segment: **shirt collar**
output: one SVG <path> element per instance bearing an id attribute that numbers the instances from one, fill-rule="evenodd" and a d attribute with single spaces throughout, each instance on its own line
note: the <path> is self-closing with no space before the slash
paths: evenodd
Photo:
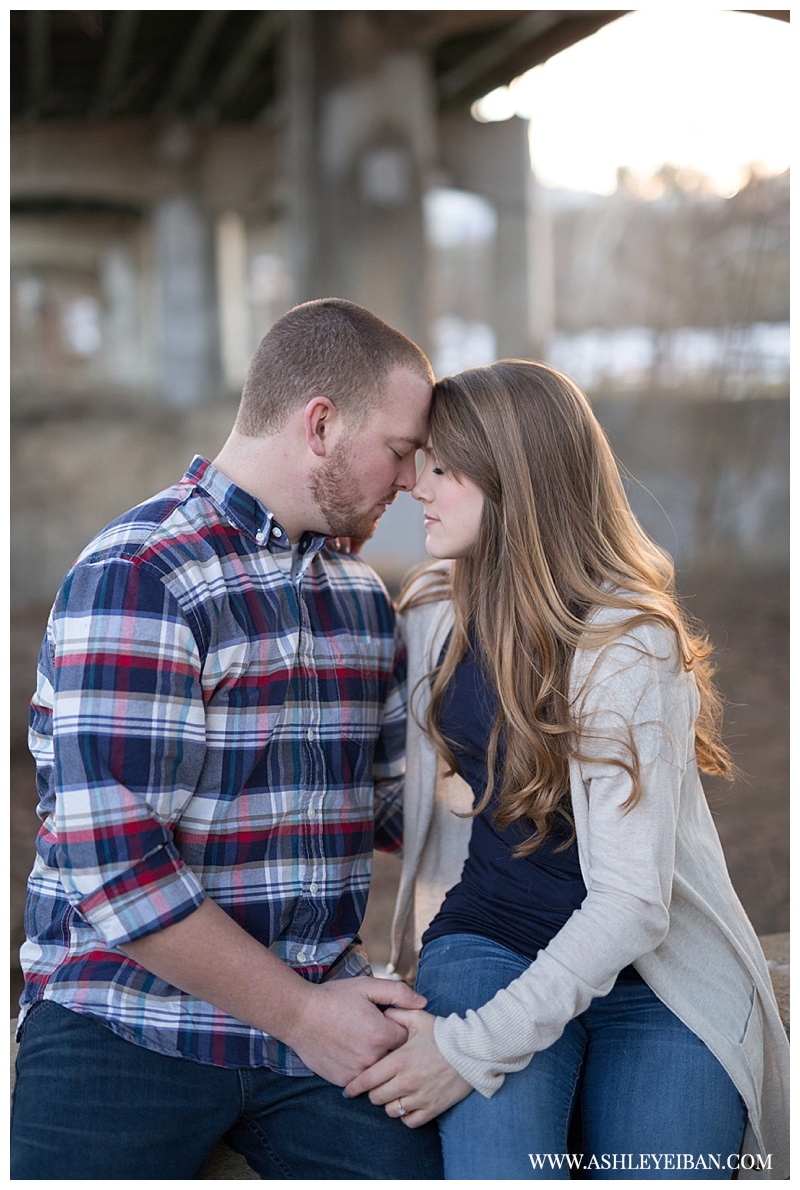
<path id="1" fill-rule="evenodd" d="M 254 538 L 260 544 L 270 549 L 290 549 L 288 534 L 272 513 L 256 498 L 230 481 L 207 460 L 200 456 L 195 456 L 184 478 L 184 482 L 201 489 L 233 525 Z M 327 541 L 327 535 L 305 532 L 299 542 L 299 552 L 301 556 L 314 553 Z"/>

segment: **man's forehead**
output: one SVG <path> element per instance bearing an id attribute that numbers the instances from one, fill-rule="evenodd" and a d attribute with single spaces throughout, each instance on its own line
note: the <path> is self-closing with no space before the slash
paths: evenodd
<path id="1" fill-rule="evenodd" d="M 423 445 L 428 435 L 429 413 L 432 388 L 428 382 L 416 374 L 398 369 L 391 373 L 383 395 L 383 399 L 373 412 L 373 416 L 391 436 L 393 441 L 408 444 L 409 448 L 417 448 Z"/>

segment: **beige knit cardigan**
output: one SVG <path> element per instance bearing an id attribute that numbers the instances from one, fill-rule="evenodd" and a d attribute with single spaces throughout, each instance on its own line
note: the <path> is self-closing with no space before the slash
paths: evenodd
<path id="1" fill-rule="evenodd" d="M 739 1177 L 788 1177 L 788 1047 L 761 947 L 730 882 L 718 836 L 702 788 L 695 759 L 693 727 L 699 703 L 694 677 L 682 670 L 672 633 L 650 623 L 627 632 L 606 648 L 578 648 L 569 687 L 584 728 L 580 743 L 586 759 L 571 763 L 570 786 L 580 864 L 587 891 L 584 902 L 524 973 L 479 1010 L 437 1019 L 434 1038 L 446 1059 L 478 1092 L 490 1098 L 508 1073 L 523 1069 L 534 1053 L 550 1046 L 595 997 L 608 994 L 620 969 L 632 963 L 656 994 L 719 1058 L 743 1097 L 749 1115 L 743 1153 L 769 1155 L 772 1167 L 764 1174 L 740 1172 Z M 408 732 L 404 859 L 392 930 L 392 967 L 406 979 L 413 975 L 421 934 L 462 872 L 472 822 L 454 816 L 453 809 L 471 809 L 472 793 L 459 777 L 444 778 L 432 746 L 420 727 L 431 692 L 424 676 L 436 662 L 452 623 L 451 605 L 441 602 L 424 605 L 402 616 L 401 627 L 408 648 L 411 709 Z M 628 814 L 620 811 L 631 787 L 623 769 L 609 761 L 621 724 L 631 724 L 640 760 L 644 794 Z M 604 609 L 594 616 L 599 623 L 624 613 Z"/>

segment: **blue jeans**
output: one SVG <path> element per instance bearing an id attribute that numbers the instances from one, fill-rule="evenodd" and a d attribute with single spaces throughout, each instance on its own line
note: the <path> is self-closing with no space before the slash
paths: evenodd
<path id="1" fill-rule="evenodd" d="M 367 1096 L 345 1101 L 340 1088 L 318 1077 L 288 1077 L 263 1068 L 226 1069 L 161 1055 L 120 1038 L 103 1024 L 46 1000 L 32 1007 L 24 1023 L 17 1064 L 17 1077 L 12 1114 L 12 1179 L 196 1179 L 221 1137 L 265 1179 L 421 1179 L 442 1177 L 441 1155 L 435 1124 L 413 1131 L 369 1103 Z"/>
<path id="2" fill-rule="evenodd" d="M 576 1105 L 582 1114 L 582 1141 L 579 1147 L 582 1180 L 716 1179 L 733 1177 L 727 1160 L 738 1155 L 746 1122 L 746 1109 L 733 1083 L 714 1055 L 655 995 L 645 982 L 619 980 L 607 996 L 595 999 L 587 1010 L 568 1024 L 558 1042 L 535 1054 L 526 1069 L 509 1075 L 490 1100 L 475 1092 L 439 1117 L 446 1179 L 569 1179 L 568 1135 Z M 529 959 L 479 935 L 457 934 L 435 939 L 423 949 L 416 986 L 428 999 L 428 1011 L 441 1016 L 479 1008 L 529 967 Z M 697 1168 L 698 1156 L 707 1164 L 709 1154 L 720 1155 L 723 1169 Z"/>

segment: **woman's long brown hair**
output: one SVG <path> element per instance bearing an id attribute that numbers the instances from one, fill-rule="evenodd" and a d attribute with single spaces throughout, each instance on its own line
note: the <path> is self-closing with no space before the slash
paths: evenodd
<path id="1" fill-rule="evenodd" d="M 438 751 L 453 769 L 455 755 L 438 727 L 444 692 L 472 636 L 497 692 L 499 713 L 490 735 L 487 787 L 472 813 L 481 813 L 492 796 L 500 737 L 505 734 L 505 757 L 495 817 L 501 829 L 515 822 L 536 828 L 516 850 L 521 855 L 535 850 L 561 820 L 572 826 L 568 761 L 578 753 L 578 725 L 574 723 L 568 690 L 570 666 L 579 641 L 590 636 L 599 648 L 642 622 L 657 622 L 674 631 L 685 670 L 694 672 L 701 701 L 694 737 L 699 767 L 708 772 L 730 777 L 734 766 L 720 736 L 721 701 L 713 685 L 712 647 L 707 637 L 678 604 L 671 559 L 641 528 L 630 507 L 611 448 L 583 393 L 570 379 L 542 363 L 508 360 L 440 380 L 435 387 L 431 417 L 431 442 L 438 463 L 446 470 L 477 483 L 485 497 L 477 541 L 469 556 L 451 563 L 449 588 L 456 619 L 444 661 L 434 671 L 426 726 Z M 611 625 L 586 627 L 589 611 L 602 606 L 625 609 L 627 615 Z M 641 797 L 637 754 L 631 740 L 628 761 L 619 761 L 632 777 L 628 809 Z M 439 598 L 442 583 L 441 566 L 434 568 Z"/>

